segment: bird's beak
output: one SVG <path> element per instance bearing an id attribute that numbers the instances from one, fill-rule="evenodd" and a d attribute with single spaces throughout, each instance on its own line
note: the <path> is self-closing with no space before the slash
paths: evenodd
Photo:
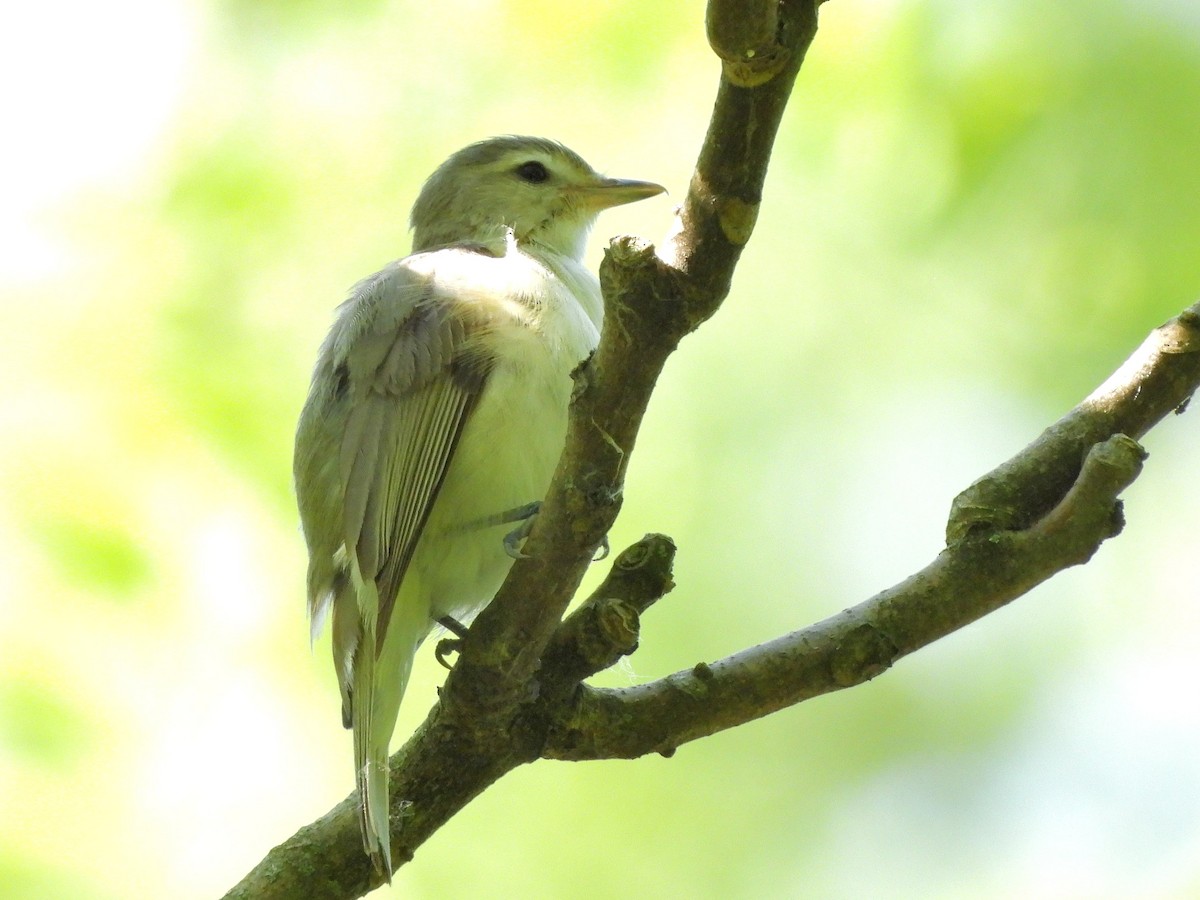
<path id="1" fill-rule="evenodd" d="M 598 211 L 648 198 L 666 192 L 666 188 L 656 183 L 633 180 L 606 178 L 599 178 L 594 182 L 574 188 L 581 204 Z"/>

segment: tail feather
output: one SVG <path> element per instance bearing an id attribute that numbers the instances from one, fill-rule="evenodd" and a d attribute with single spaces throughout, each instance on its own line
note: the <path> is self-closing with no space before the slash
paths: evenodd
<path id="1" fill-rule="evenodd" d="M 357 786 L 360 799 L 360 824 L 365 851 L 375 866 L 390 878 L 392 870 L 390 848 L 388 743 L 379 744 L 371 739 L 375 731 L 375 673 L 376 665 L 373 634 L 367 634 L 359 644 L 355 655 L 354 680 L 351 696 Z"/>
<path id="2" fill-rule="evenodd" d="M 352 684 L 349 697 L 360 805 L 360 819 L 365 851 L 377 869 L 390 879 L 392 868 L 390 830 L 389 746 L 416 650 L 431 625 L 426 608 L 421 604 L 412 602 L 402 588 L 377 657 L 374 622 L 362 622 L 354 657 Z"/>

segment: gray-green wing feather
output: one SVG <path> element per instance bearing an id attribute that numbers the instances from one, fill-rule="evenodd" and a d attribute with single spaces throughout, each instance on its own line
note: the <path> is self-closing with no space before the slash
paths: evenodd
<path id="1" fill-rule="evenodd" d="M 376 639 L 380 647 L 395 598 L 467 420 L 484 385 L 489 365 L 477 350 L 477 334 L 486 327 L 470 306 L 438 294 L 430 279 L 409 269 L 404 259 L 359 284 L 346 303 L 322 351 L 298 434 L 296 460 L 297 491 L 310 552 L 310 608 L 317 621 L 339 586 L 339 571 L 353 558 L 363 579 L 376 582 L 379 599 Z M 338 566 L 340 547 L 348 557 Z"/>

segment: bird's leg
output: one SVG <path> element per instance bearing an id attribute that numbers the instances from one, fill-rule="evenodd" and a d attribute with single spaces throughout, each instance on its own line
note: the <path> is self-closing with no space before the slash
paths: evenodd
<path id="1" fill-rule="evenodd" d="M 535 501 L 470 523 L 472 527 L 487 527 L 515 522 L 519 522 L 519 526 L 504 536 L 503 543 L 506 554 L 515 559 L 520 559 L 525 557 L 521 550 L 521 544 L 528 537 L 541 506 L 541 501 Z M 604 535 L 593 561 L 603 560 L 609 555 L 610 547 L 607 535 Z"/>
<path id="2" fill-rule="evenodd" d="M 519 545 L 528 535 L 534 519 L 540 510 L 541 502 L 535 501 L 515 508 L 474 520 L 462 526 L 463 530 L 473 530 L 517 522 L 521 523 L 518 527 L 504 537 L 503 541 L 506 554 L 515 559 L 522 558 Z"/>
<path id="3" fill-rule="evenodd" d="M 504 537 L 503 542 L 506 554 L 515 559 L 521 559 L 523 555 L 520 550 L 520 544 L 528 535 L 541 506 L 541 501 L 536 501 L 471 522 L 471 527 L 488 527 L 515 522 L 519 522 L 519 526 Z"/>
<path id="4" fill-rule="evenodd" d="M 445 659 L 447 654 L 460 652 L 464 641 L 468 633 L 468 628 L 449 615 L 437 618 L 436 622 L 456 637 L 441 639 L 435 647 L 435 657 L 440 664 L 449 670 L 453 667 Z"/>

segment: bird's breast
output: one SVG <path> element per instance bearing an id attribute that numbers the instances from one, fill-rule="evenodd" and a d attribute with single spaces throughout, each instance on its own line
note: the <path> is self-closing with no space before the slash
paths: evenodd
<path id="1" fill-rule="evenodd" d="M 572 286 L 545 270 L 534 296 L 508 296 L 503 302 L 517 304 L 502 315 L 496 315 L 481 347 L 491 362 L 487 383 L 466 424 L 412 564 L 432 601 L 434 615 L 464 615 L 491 599 L 512 564 L 503 547 L 504 536 L 519 525 L 518 521 L 481 527 L 478 523 L 543 498 L 563 447 L 574 368 L 595 348 L 599 335 L 597 323 L 585 309 L 592 301 L 599 302 L 598 285 L 594 297 L 581 298 Z"/>

